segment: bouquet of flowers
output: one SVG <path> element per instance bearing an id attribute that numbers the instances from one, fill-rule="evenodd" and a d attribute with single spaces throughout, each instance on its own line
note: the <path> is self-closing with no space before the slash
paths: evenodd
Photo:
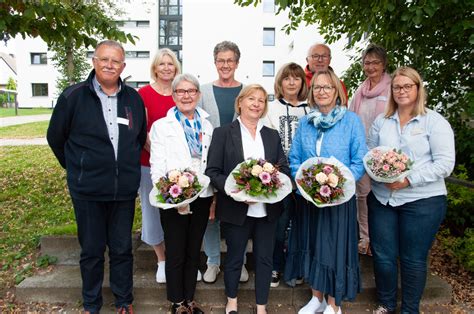
<path id="1" fill-rule="evenodd" d="M 206 176 L 201 174 L 197 174 L 189 169 L 181 170 L 174 169 L 169 171 L 166 175 L 160 178 L 155 184 L 150 194 L 149 198 L 150 202 L 153 206 L 165 209 L 181 207 L 189 204 L 195 200 L 208 186 L 211 180 Z"/>
<path id="2" fill-rule="evenodd" d="M 245 202 L 243 201 L 270 203 L 275 203 L 280 201 L 291 192 L 292 187 L 290 178 L 284 174 L 278 171 L 277 167 L 268 162 L 263 159 L 248 159 L 236 166 L 226 180 L 225 185 L 225 190 L 227 194 L 237 201 Z"/>
<path id="3" fill-rule="evenodd" d="M 314 157 L 305 161 L 299 168 L 296 174 L 296 184 L 302 196 L 307 200 L 311 202 L 318 207 L 323 207 L 339 205 L 349 200 L 355 193 L 355 180 L 350 170 L 343 164 L 334 157 L 328 158 L 318 157 Z"/>
<path id="4" fill-rule="evenodd" d="M 410 172 L 413 162 L 408 156 L 400 150 L 383 146 L 379 146 L 369 151 L 364 157 L 364 166 L 369 176 L 375 181 L 385 183 L 392 183 L 403 180 Z"/>

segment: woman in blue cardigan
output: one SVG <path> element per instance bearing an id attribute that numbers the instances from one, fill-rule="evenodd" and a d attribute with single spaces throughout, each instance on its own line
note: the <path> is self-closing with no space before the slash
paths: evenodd
<path id="1" fill-rule="evenodd" d="M 355 195 L 347 202 L 337 206 L 318 208 L 298 195 L 296 215 L 290 233 L 288 257 L 285 272 L 285 280 L 291 284 L 302 277 L 311 285 L 313 297 L 299 312 L 304 314 L 321 312 L 328 313 L 341 313 L 341 300 L 352 300 L 360 290 L 360 283 L 358 257 L 358 240 L 357 213 Z M 290 166 L 293 177 L 303 162 L 312 157 L 329 157 L 333 156 L 349 168 L 357 181 L 364 175 L 363 157 L 367 151 L 364 128 L 359 117 L 354 113 L 347 110 L 347 100 L 339 79 L 331 70 L 316 73 L 311 81 L 308 104 L 315 109 L 300 120 L 289 155 Z M 323 298 L 325 294 L 329 295 L 327 301 Z"/>

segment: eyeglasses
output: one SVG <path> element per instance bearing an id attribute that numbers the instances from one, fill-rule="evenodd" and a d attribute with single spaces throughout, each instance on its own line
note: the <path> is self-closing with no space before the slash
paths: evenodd
<path id="1" fill-rule="evenodd" d="M 374 60 L 372 61 L 365 61 L 364 60 L 363 65 L 369 67 L 367 66 L 374 65 L 379 65 L 383 62 L 379 60 Z"/>
<path id="2" fill-rule="evenodd" d="M 195 97 L 198 92 L 198 90 L 196 89 L 187 89 L 189 90 L 181 89 L 177 89 L 173 92 L 175 92 L 175 94 L 181 97 L 185 95 L 186 93 L 190 96 L 193 97 L 194 95 Z"/>
<path id="3" fill-rule="evenodd" d="M 119 68 L 124 62 L 125 61 L 117 60 L 113 59 L 104 57 L 97 57 L 95 56 L 92 58 L 98 61 L 100 65 L 104 66 L 109 64 L 110 62 L 114 68 Z"/>
<path id="4" fill-rule="evenodd" d="M 230 66 L 234 65 L 236 62 L 236 60 L 232 59 L 226 59 L 228 60 L 222 59 L 218 59 L 214 62 L 219 66 L 222 66 L 227 63 Z"/>
<path id="5" fill-rule="evenodd" d="M 314 60 L 326 60 L 330 58 L 330 55 L 325 54 L 321 55 L 317 54 L 314 54 L 309 56 L 310 57 Z"/>
<path id="6" fill-rule="evenodd" d="M 397 85 L 393 86 L 392 87 L 392 91 L 395 93 L 400 93 L 403 88 L 403 91 L 407 93 L 411 91 L 413 87 L 414 86 L 418 84 L 406 84 L 402 86 Z"/>
<path id="7" fill-rule="evenodd" d="M 314 85 L 312 88 L 314 92 L 318 92 L 318 93 L 322 90 L 325 92 L 323 93 L 328 93 L 332 91 L 333 88 L 334 90 L 334 87 L 327 85 L 322 86 L 318 85 Z"/>

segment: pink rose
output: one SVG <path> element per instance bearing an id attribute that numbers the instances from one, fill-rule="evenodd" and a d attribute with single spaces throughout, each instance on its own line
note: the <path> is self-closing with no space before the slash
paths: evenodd
<path id="1" fill-rule="evenodd" d="M 261 172 L 259 175 L 259 177 L 263 184 L 267 184 L 271 182 L 271 175 L 269 173 L 265 172 Z"/>
<path id="2" fill-rule="evenodd" d="M 323 167 L 323 172 L 327 175 L 333 172 L 333 168 L 330 166 L 327 165 Z"/>
<path id="3" fill-rule="evenodd" d="M 384 164 L 382 168 L 384 172 L 385 171 L 387 171 L 391 168 L 390 167 L 388 164 Z"/>
<path id="4" fill-rule="evenodd" d="M 321 196 L 325 197 L 329 197 L 331 195 L 331 191 L 330 187 L 326 185 L 321 185 L 319 193 L 320 191 Z"/>

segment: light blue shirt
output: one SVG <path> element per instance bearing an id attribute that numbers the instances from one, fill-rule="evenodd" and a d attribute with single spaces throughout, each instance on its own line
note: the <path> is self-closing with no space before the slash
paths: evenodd
<path id="1" fill-rule="evenodd" d="M 359 180 L 365 172 L 363 164 L 363 158 L 367 151 L 365 131 L 360 118 L 353 112 L 347 111 L 341 119 L 331 128 L 324 132 L 322 139 L 321 148 L 319 157 L 329 157 L 333 156 L 349 168 L 354 176 L 355 180 Z M 300 119 L 299 125 L 293 138 L 293 142 L 289 154 L 289 160 L 291 173 L 294 178 L 298 169 L 303 162 L 312 157 L 318 156 L 316 152 L 316 142 L 318 131 L 312 122 L 308 122 L 308 114 Z"/>
<path id="2" fill-rule="evenodd" d="M 372 190 L 376 198 L 384 205 L 398 206 L 421 199 L 447 194 L 444 178 L 450 175 L 455 165 L 455 152 L 453 131 L 449 123 L 437 112 L 427 109 L 427 113 L 413 118 L 401 129 L 398 112 L 388 118 L 384 118 L 383 114 L 379 115 L 373 123 L 369 132 L 368 141 L 369 149 L 379 146 L 385 146 L 400 149 L 407 154 L 414 163 L 412 172 L 406 177 L 411 184 L 406 188 L 394 191 L 389 189 L 382 183 L 372 181 Z"/>
<path id="3" fill-rule="evenodd" d="M 93 82 L 94 89 L 101 102 L 103 114 L 110 140 L 113 146 L 116 159 L 118 152 L 118 147 L 119 131 L 117 119 L 117 94 L 121 91 L 121 86 L 119 83 L 119 89 L 118 87 L 117 92 L 110 96 L 105 93 L 102 89 L 96 77 L 94 75 Z"/>

